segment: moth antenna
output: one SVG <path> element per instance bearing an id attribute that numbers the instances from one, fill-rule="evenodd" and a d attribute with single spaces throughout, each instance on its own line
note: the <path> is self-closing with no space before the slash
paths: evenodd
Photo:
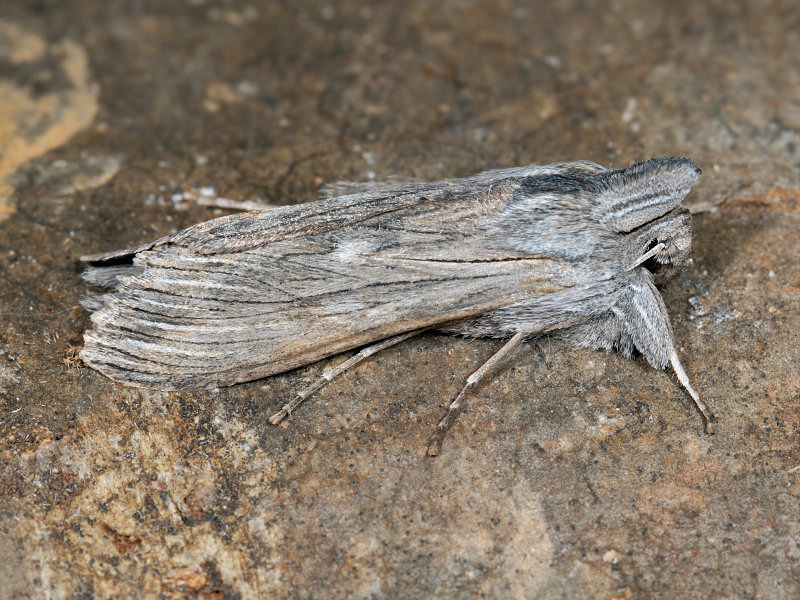
<path id="1" fill-rule="evenodd" d="M 714 433 L 713 424 L 717 419 L 701 399 L 691 385 L 688 377 L 680 362 L 676 351 L 674 349 L 670 355 L 670 363 L 680 382 L 693 399 L 697 407 L 704 417 L 706 433 L 710 434 Z"/>
<path id="2" fill-rule="evenodd" d="M 182 193 L 183 200 L 192 201 L 198 205 L 207 207 L 228 209 L 242 211 L 266 211 L 274 209 L 277 205 L 263 202 L 256 200 L 236 200 L 216 195 L 213 188 L 193 188 L 183 192 Z"/>
<path id="3" fill-rule="evenodd" d="M 661 251 L 666 247 L 665 244 L 660 242 L 655 246 L 647 252 L 641 256 L 630 266 L 625 271 L 629 271 L 640 265 Z"/>

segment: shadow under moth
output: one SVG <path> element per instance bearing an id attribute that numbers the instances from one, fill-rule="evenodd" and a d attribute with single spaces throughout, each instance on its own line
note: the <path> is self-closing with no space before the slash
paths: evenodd
<path id="1" fill-rule="evenodd" d="M 83 299 L 94 327 L 84 335 L 83 362 L 111 378 L 128 385 L 170 390 L 227 386 L 284 372 L 360 346 L 365 349 L 326 373 L 271 417 L 275 424 L 336 375 L 370 355 L 427 329 L 466 336 L 508 339 L 505 345 L 468 380 L 431 437 L 428 450 L 434 456 L 469 393 L 521 340 L 550 334 L 581 347 L 641 353 L 655 369 L 670 365 L 704 417 L 706 430 L 711 433 L 714 418 L 692 387 L 677 355 L 667 311 L 656 286 L 686 264 L 691 244 L 691 216 L 680 203 L 698 179 L 701 169 L 686 158 L 659 158 L 615 170 L 585 161 L 487 171 L 470 177 L 432 182 L 338 183 L 323 189 L 323 198 L 315 202 L 216 218 L 135 248 L 82 257 L 89 264 L 84 281 L 109 291 Z"/>

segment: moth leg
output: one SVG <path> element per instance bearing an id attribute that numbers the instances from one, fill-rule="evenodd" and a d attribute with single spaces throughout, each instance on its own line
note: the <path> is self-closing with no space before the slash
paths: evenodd
<path id="1" fill-rule="evenodd" d="M 385 339 L 364 348 L 355 355 L 336 366 L 324 372 L 313 384 L 297 393 L 293 399 L 282 407 L 280 411 L 269 418 L 270 423 L 277 425 L 308 397 L 319 390 L 340 374 L 374 354 L 380 351 L 410 338 L 425 330 L 421 329 Z"/>
<path id="2" fill-rule="evenodd" d="M 699 396 L 690 384 L 689 379 L 680 362 L 676 351 L 673 350 L 670 355 L 670 362 L 677 376 L 679 381 L 691 396 L 700 412 L 703 416 L 705 421 L 705 431 L 710 434 L 714 433 L 713 424 L 716 420 L 716 418 Z"/>
<path id="3" fill-rule="evenodd" d="M 664 243 L 658 243 L 658 244 L 638 258 L 633 264 L 626 269 L 626 271 L 630 271 L 636 267 L 647 261 L 648 259 L 662 251 L 666 246 Z"/>
<path id="4" fill-rule="evenodd" d="M 495 367 L 501 361 L 523 341 L 525 334 L 520 332 L 516 334 L 498 351 L 467 379 L 465 386 L 450 405 L 448 411 L 438 424 L 436 429 L 429 439 L 427 455 L 432 456 L 439 456 L 444 437 L 462 410 L 462 403 L 470 391 L 478 385 Z"/>
<path id="5" fill-rule="evenodd" d="M 652 274 L 644 268 L 630 271 L 631 284 L 628 290 L 629 295 L 612 308 L 614 312 L 624 325 L 634 345 L 645 357 L 653 367 L 662 368 L 671 365 L 682 385 L 692 398 L 704 419 L 706 433 L 713 433 L 713 424 L 716 419 L 690 384 L 689 379 L 681 364 L 676 351 L 672 331 L 666 309 L 660 294 L 655 287 Z"/>

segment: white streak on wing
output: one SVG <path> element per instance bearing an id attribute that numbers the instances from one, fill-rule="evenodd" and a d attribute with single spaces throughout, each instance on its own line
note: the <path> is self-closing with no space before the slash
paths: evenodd
<path id="1" fill-rule="evenodd" d="M 135 317 L 132 316 L 127 318 L 127 322 L 132 323 L 136 323 L 147 327 L 159 329 L 165 331 L 182 331 L 188 334 L 187 337 L 190 341 L 197 329 L 197 325 L 176 324 L 168 323 Z M 235 331 L 253 331 L 255 327 L 251 324 L 238 325 L 221 322 L 215 322 L 213 323 L 203 323 L 202 328 L 204 333 L 211 333 Z M 263 322 L 258 325 L 258 330 L 286 326 L 285 322 L 267 323 Z"/>
<path id="2" fill-rule="evenodd" d="M 375 247 L 374 243 L 369 240 L 364 240 L 350 239 L 338 243 L 336 248 L 332 254 L 333 259 L 343 263 L 352 263 L 362 256 L 368 256 L 374 251 Z"/>
<path id="3" fill-rule="evenodd" d="M 644 287 L 637 285 L 633 285 L 632 287 L 635 291 L 632 300 L 635 307 L 642 317 L 645 325 L 651 333 L 656 334 L 653 336 L 656 340 L 660 338 L 660 330 L 651 323 L 650 315 L 645 306 L 640 299 L 646 290 Z"/>
<path id="4" fill-rule="evenodd" d="M 370 307 L 366 303 L 356 300 L 347 300 L 345 301 L 339 302 L 336 304 L 337 312 L 343 314 L 354 314 L 367 309 Z"/>
<path id="5" fill-rule="evenodd" d="M 241 290 L 242 285 L 234 284 L 227 284 L 210 281 L 207 278 L 202 280 L 163 278 L 158 278 L 158 282 L 164 284 L 173 284 L 178 287 L 183 286 L 198 288 L 226 289 L 229 290 Z"/>
<path id="6" fill-rule="evenodd" d="M 170 303 L 152 298 L 134 298 L 133 307 L 135 308 L 142 305 L 149 307 L 159 307 L 169 309 L 173 309 L 191 313 L 191 309 L 185 304 Z"/>
<path id="7" fill-rule="evenodd" d="M 188 349 L 184 347 L 175 347 L 165 344 L 161 341 L 153 342 L 147 342 L 131 338 L 126 338 L 124 346 L 137 348 L 143 351 L 140 357 L 147 357 L 150 353 L 159 354 L 168 354 L 191 357 L 199 357 L 208 358 L 211 356 L 208 346 L 213 346 L 207 343 L 205 349 L 196 351 Z M 234 351 L 220 352 L 219 347 L 214 347 L 213 358 L 220 360 L 228 356 L 234 357 L 238 354 Z"/>
<path id="8" fill-rule="evenodd" d="M 185 253 L 178 256 L 181 263 L 207 264 L 212 263 L 216 265 L 221 264 L 230 264 L 237 265 L 238 261 L 221 254 L 212 257 L 201 255 L 196 255 Z"/>

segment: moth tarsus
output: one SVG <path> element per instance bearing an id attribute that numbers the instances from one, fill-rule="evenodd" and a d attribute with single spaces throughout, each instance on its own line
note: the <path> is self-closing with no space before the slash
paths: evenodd
<path id="1" fill-rule="evenodd" d="M 705 404 L 691 385 L 688 376 L 683 368 L 676 351 L 674 349 L 670 355 L 670 363 L 678 379 L 684 388 L 687 390 L 704 419 L 705 429 L 706 433 L 711 434 L 715 433 L 714 426 L 716 422 L 716 417 Z"/>
<path id="2" fill-rule="evenodd" d="M 699 167 L 686 158 L 661 158 L 615 170 L 584 161 L 486 171 L 470 177 L 432 182 L 407 181 L 330 185 L 321 201 L 217 218 L 135 248 L 87 257 L 86 283 L 109 290 L 83 302 L 93 315 L 81 357 L 86 364 L 124 384 L 171 390 L 193 387 L 219 387 L 272 376 L 360 346 L 364 350 L 325 374 L 271 417 L 276 424 L 336 375 L 375 352 L 427 329 L 472 337 L 491 337 L 511 340 L 470 378 L 435 433 L 441 440 L 462 406 L 463 397 L 491 367 L 524 337 L 555 336 L 582 347 L 641 353 L 654 368 L 671 366 L 704 417 L 709 432 L 714 418 L 692 387 L 678 359 L 666 309 L 655 285 L 671 278 L 687 261 L 691 243 L 691 217 L 681 202 L 700 176 Z"/>

